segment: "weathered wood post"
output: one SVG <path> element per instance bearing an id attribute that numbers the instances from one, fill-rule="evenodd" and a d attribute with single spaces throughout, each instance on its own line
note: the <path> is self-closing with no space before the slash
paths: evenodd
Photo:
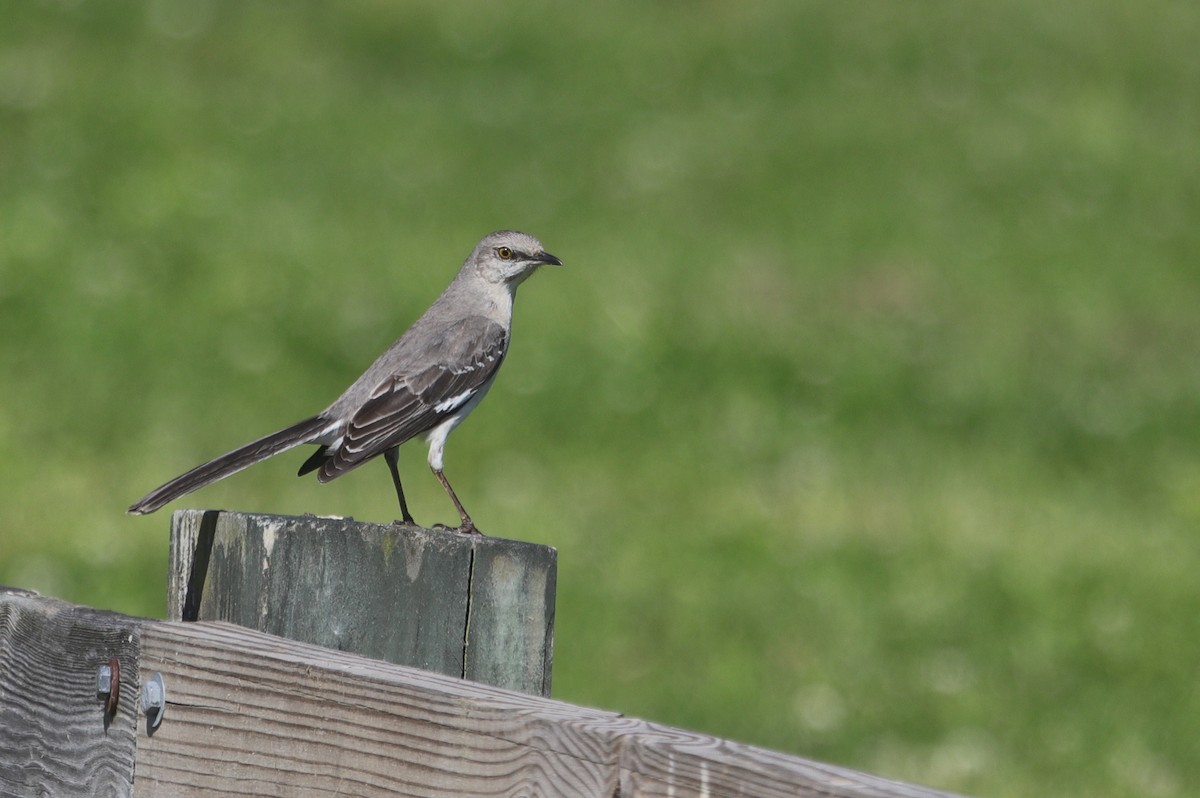
<path id="1" fill-rule="evenodd" d="M 338 518 L 263 515 L 211 510 L 181 510 L 172 517 L 167 621 L 226 621 L 279 636 L 536 695 L 550 695 L 557 551 L 549 546 L 396 524 L 383 525 Z"/>

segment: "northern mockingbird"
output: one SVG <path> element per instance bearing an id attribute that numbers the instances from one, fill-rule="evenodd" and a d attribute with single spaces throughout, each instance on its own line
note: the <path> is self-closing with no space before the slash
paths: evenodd
<path id="1" fill-rule="evenodd" d="M 327 482 L 382 454 L 389 467 L 405 524 L 415 523 L 406 505 L 398 468 L 398 446 L 423 433 L 429 442 L 428 464 L 461 515 L 461 533 L 479 533 L 443 472 L 443 452 L 447 437 L 479 403 L 490 388 L 509 348 L 514 298 L 519 285 L 543 264 L 562 265 L 558 258 L 546 252 L 538 239 L 518 231 L 499 231 L 482 238 L 451 283 L 426 312 L 336 400 L 319 414 L 259 439 L 188 471 L 147 494 L 128 509 L 129 514 L 149 514 L 175 499 L 279 453 L 307 443 L 320 446 L 299 468 L 299 476 L 316 470 L 319 482 Z"/>

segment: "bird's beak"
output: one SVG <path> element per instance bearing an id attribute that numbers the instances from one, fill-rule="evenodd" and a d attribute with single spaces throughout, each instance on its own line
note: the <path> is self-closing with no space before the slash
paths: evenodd
<path id="1" fill-rule="evenodd" d="M 535 256 L 534 260 L 539 263 L 543 264 L 559 266 L 563 265 L 562 261 L 557 257 L 547 252 L 543 251 Z"/>

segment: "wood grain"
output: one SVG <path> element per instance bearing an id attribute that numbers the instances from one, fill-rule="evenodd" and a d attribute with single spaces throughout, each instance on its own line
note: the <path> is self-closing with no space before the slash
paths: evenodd
<path id="1" fill-rule="evenodd" d="M 624 743 L 619 764 L 622 796 L 761 796 L 765 798 L 781 798 L 785 796 L 836 796 L 840 798 L 926 798 L 949 795 L 932 790 L 698 733 L 637 720 L 629 720 L 619 734 Z"/>
<path id="2" fill-rule="evenodd" d="M 227 623 L 148 621 L 74 606 L 24 592 L 0 591 L 0 794 L 19 796 L 366 796 L 492 796 L 614 798 L 708 798 L 740 796 L 832 798 L 934 798 L 942 793 L 705 735 L 276 637 Z M 96 666 L 115 655 L 122 664 L 122 695 L 116 715 L 106 729 L 95 683 Z M 159 671 L 165 680 L 167 703 L 161 724 L 151 735 L 135 707 L 140 680 Z"/>
<path id="3" fill-rule="evenodd" d="M 159 731 L 138 749 L 138 794 L 209 795 L 385 796 L 640 796 L 843 796 L 847 798 L 930 798 L 946 794 L 704 735 L 434 674 L 280 640 L 223 624 L 152 624 L 143 635 L 143 669 L 162 671 L 168 683 L 168 713 Z"/>
<path id="4" fill-rule="evenodd" d="M 616 785 L 614 742 L 587 732 L 589 722 L 615 716 L 453 678 L 278 639 L 225 624 L 152 624 L 143 633 L 143 671 L 161 671 L 167 684 L 168 705 L 162 725 L 152 738 L 141 740 L 138 754 L 137 795 L 455 796 L 478 795 L 613 795 Z"/>
<path id="5" fill-rule="evenodd" d="M 248 514 L 222 511 L 183 510 L 173 516 L 167 619 L 227 621 L 287 638 L 536 694 L 548 694 L 551 680 L 556 563 L 555 549 L 527 543 L 410 526 L 370 524 L 347 519 Z"/>
<path id="6" fill-rule="evenodd" d="M 0 796 L 127 796 L 131 793 L 134 771 L 138 685 L 139 620 L 0 587 Z M 97 694 L 97 668 L 114 656 L 120 664 L 120 692 L 116 714 L 107 718 L 103 701 Z"/>
<path id="7" fill-rule="evenodd" d="M 557 550 L 547 546 L 533 546 L 503 539 L 487 537 L 473 539 L 468 625 L 465 637 L 463 676 L 469 680 L 548 697 L 551 693 L 557 560 Z"/>

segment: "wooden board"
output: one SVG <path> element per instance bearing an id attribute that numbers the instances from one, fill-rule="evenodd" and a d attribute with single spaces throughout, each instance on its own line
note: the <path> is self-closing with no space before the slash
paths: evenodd
<path id="1" fill-rule="evenodd" d="M 0 796 L 128 796 L 133 784 L 137 711 L 140 620 L 40 597 L 33 593 L 0 587 Z M 114 656 L 118 660 L 120 689 L 117 710 L 111 717 L 106 714 L 104 701 L 97 693 L 97 669 Z"/>
<path id="2" fill-rule="evenodd" d="M 590 798 L 762 796 L 766 798 L 944 798 L 944 793 L 713 737 L 276 637 L 227 623 L 150 621 L 82 608 L 20 592 L 0 591 L 0 794 L 18 796 L 292 796 L 310 798 L 339 796 L 448 798 L 466 796 L 578 796 Z M 113 655 L 122 662 L 122 695 L 118 709 L 107 728 L 95 689 L 96 668 Z M 161 673 L 167 694 L 162 723 L 152 732 L 135 708 L 141 681 Z"/>
<path id="3" fill-rule="evenodd" d="M 454 797 L 464 796 L 676 796 L 680 798 L 730 796 L 870 798 L 932 798 L 942 793 L 695 733 L 550 700 L 272 638 L 227 624 L 152 624 L 143 634 L 143 672 L 161 670 L 168 686 L 168 712 L 157 734 L 139 743 L 137 795 L 214 795 L 236 783 L 239 794 L 314 796 L 332 795 Z"/>
<path id="4" fill-rule="evenodd" d="M 226 624 L 161 624 L 144 632 L 143 670 L 163 672 L 169 701 L 162 725 L 153 737 L 140 741 L 136 795 L 210 796 L 234 783 L 244 795 L 332 796 L 613 795 L 615 745 L 588 734 L 573 734 L 573 724 L 612 716 L 453 678 L 272 638 Z"/>

